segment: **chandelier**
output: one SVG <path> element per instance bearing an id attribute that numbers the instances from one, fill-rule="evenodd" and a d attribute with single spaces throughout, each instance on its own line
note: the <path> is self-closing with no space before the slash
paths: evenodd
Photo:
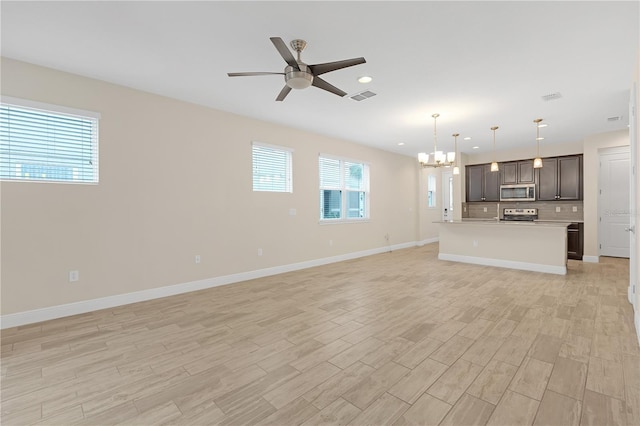
<path id="1" fill-rule="evenodd" d="M 433 153 L 429 154 L 422 152 L 418 154 L 418 160 L 422 167 L 449 167 L 454 164 L 455 160 L 456 152 L 449 152 L 445 153 L 442 151 L 438 151 L 437 146 L 437 129 L 436 124 L 439 114 L 432 114 L 434 121 L 434 148 Z"/>

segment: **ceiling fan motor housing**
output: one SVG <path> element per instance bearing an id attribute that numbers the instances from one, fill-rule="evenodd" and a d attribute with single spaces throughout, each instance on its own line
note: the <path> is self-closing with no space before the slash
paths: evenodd
<path id="1" fill-rule="evenodd" d="M 298 63 L 300 70 L 297 70 L 291 66 L 287 66 L 285 69 L 285 79 L 286 85 L 294 89 L 303 89 L 307 88 L 312 85 L 313 81 L 313 76 L 308 68 L 306 64 Z"/>

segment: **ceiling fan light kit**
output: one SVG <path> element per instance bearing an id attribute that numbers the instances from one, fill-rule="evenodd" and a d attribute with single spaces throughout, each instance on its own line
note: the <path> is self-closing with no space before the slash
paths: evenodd
<path id="1" fill-rule="evenodd" d="M 307 45 L 306 41 L 299 39 L 292 40 L 290 44 L 291 48 L 297 53 L 297 59 L 293 56 L 291 52 L 284 42 L 280 37 L 271 37 L 270 39 L 284 60 L 288 64 L 282 73 L 274 72 L 250 72 L 228 73 L 228 77 L 268 75 L 284 75 L 285 85 L 277 97 L 275 101 L 283 101 L 292 89 L 301 90 L 313 86 L 324 90 L 342 97 L 348 94 L 319 77 L 319 75 L 340 69 L 366 63 L 366 60 L 362 57 L 326 63 L 310 65 L 305 64 L 301 59 L 301 53 Z"/>

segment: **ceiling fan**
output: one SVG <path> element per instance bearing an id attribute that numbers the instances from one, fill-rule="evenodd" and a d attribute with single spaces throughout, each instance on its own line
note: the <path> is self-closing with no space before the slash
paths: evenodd
<path id="1" fill-rule="evenodd" d="M 366 62 L 363 57 L 344 60 L 320 64 L 308 65 L 302 62 L 300 57 L 301 53 L 307 45 L 306 41 L 298 39 L 292 40 L 290 44 L 293 50 L 297 52 L 297 60 L 292 54 L 284 42 L 280 37 L 271 37 L 270 39 L 287 64 L 283 72 L 250 72 L 228 73 L 228 77 L 247 76 L 276 75 L 285 75 L 285 85 L 277 97 L 275 101 L 283 101 L 292 89 L 304 89 L 312 85 L 342 97 L 348 94 L 318 76 L 332 71 L 361 64 Z"/>

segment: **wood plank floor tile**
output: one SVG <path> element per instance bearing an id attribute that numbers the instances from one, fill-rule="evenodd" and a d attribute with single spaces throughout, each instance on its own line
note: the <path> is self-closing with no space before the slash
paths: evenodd
<path id="1" fill-rule="evenodd" d="M 450 366 L 454 364 L 460 357 L 471 345 L 475 343 L 475 340 L 465 337 L 459 335 L 455 335 L 441 346 L 428 357 L 439 362 Z"/>
<path id="2" fill-rule="evenodd" d="M 0 423 L 5 424 L 187 424 L 343 424 L 354 422 L 393 424 L 484 424 L 488 421 L 530 423 L 532 407 L 540 400 L 535 420 L 536 425 L 615 424 L 640 424 L 640 354 L 631 306 L 627 300 L 629 260 L 603 257 L 597 265 L 570 260 L 565 277 L 437 260 L 438 244 L 415 247 L 154 300 L 3 330 L 0 357 Z"/>
<path id="3" fill-rule="evenodd" d="M 533 424 L 534 419 L 539 405 L 539 401 L 514 392 L 507 390 L 489 419 L 487 425 L 495 426 L 512 425 L 524 426 Z"/>
<path id="4" fill-rule="evenodd" d="M 623 354 L 623 367 L 625 387 L 625 398 L 627 410 L 627 421 L 628 425 L 640 425 L 640 356 L 627 355 Z"/>
<path id="5" fill-rule="evenodd" d="M 351 404 L 340 397 L 324 408 L 318 413 L 303 423 L 302 426 L 322 426 L 345 425 L 347 424 L 361 413 L 361 410 Z"/>
<path id="6" fill-rule="evenodd" d="M 319 411 L 318 409 L 302 398 L 298 398 L 255 424 L 260 425 L 271 425 L 278 426 L 283 425 L 298 424 L 316 415 Z"/>
<path id="7" fill-rule="evenodd" d="M 586 390 L 584 395 L 581 420 L 579 425 L 590 426 L 615 425 L 626 425 L 625 403 L 615 398 L 588 390 Z"/>
<path id="8" fill-rule="evenodd" d="M 329 379 L 320 384 L 303 395 L 306 400 L 310 402 L 316 407 L 320 409 L 324 409 L 340 397 L 340 396 L 372 374 L 377 370 L 360 362 L 356 362 L 343 370 Z"/>
<path id="9" fill-rule="evenodd" d="M 430 355 L 443 344 L 441 341 L 427 337 L 417 343 L 397 357 L 394 361 L 408 368 L 414 368 L 427 358 Z"/>
<path id="10" fill-rule="evenodd" d="M 342 395 L 343 398 L 362 410 L 366 409 L 371 403 L 382 395 L 400 380 L 404 376 L 409 372 L 409 369 L 393 362 L 389 362 L 359 382 Z"/>
<path id="11" fill-rule="evenodd" d="M 341 371 L 339 368 L 327 362 L 323 362 L 288 381 L 280 386 L 265 394 L 264 398 L 275 407 L 279 409 L 301 396 L 308 391 Z"/>
<path id="12" fill-rule="evenodd" d="M 448 368 L 449 366 L 428 358 L 412 370 L 392 387 L 388 392 L 410 404 L 414 403 Z"/>
<path id="13" fill-rule="evenodd" d="M 495 407 L 491 404 L 485 401 L 476 398 L 467 394 L 464 394 L 446 416 L 440 424 L 440 426 L 458 426 L 462 425 L 469 426 L 482 426 L 486 424 L 490 417 Z"/>
<path id="14" fill-rule="evenodd" d="M 581 362 L 559 357 L 557 359 L 547 386 L 547 389 L 572 398 L 578 400 L 582 400 L 585 385 L 587 376 L 587 365 Z"/>
<path id="15" fill-rule="evenodd" d="M 537 360 L 536 358 L 526 358 L 514 377 L 509 387 L 512 390 L 521 394 L 537 400 L 541 400 L 545 389 L 552 372 L 553 364 Z"/>
<path id="16" fill-rule="evenodd" d="M 572 398 L 547 390 L 544 395 L 539 407 L 534 423 L 535 426 L 547 426 L 555 424 L 565 426 L 578 426 L 580 422 L 581 410 L 581 402 Z"/>
<path id="17" fill-rule="evenodd" d="M 472 383 L 482 370 L 483 367 L 464 360 L 460 359 L 441 375 L 439 379 L 428 389 L 428 393 L 450 404 L 454 404 L 458 399 L 466 390 L 468 386 Z"/>
<path id="18" fill-rule="evenodd" d="M 608 360 L 595 357 L 590 357 L 586 386 L 589 390 L 623 400 L 625 394 L 622 363 L 620 357 L 616 360 Z"/>
<path id="19" fill-rule="evenodd" d="M 508 386 L 518 369 L 519 368 L 508 363 L 492 359 L 467 390 L 470 395 L 488 402 L 494 405 L 497 405 Z"/>
<path id="20" fill-rule="evenodd" d="M 410 407 L 405 402 L 387 393 L 385 393 L 355 418 L 348 424 L 355 425 L 377 425 L 392 424 Z"/>
<path id="21" fill-rule="evenodd" d="M 329 362 L 343 369 L 360 360 L 371 352 L 379 348 L 386 343 L 373 337 L 370 337 L 356 344 L 329 359 Z"/>
<path id="22" fill-rule="evenodd" d="M 451 410 L 452 406 L 426 393 L 425 393 L 406 411 L 400 419 L 394 423 L 394 426 L 437 426 L 450 410 Z"/>

